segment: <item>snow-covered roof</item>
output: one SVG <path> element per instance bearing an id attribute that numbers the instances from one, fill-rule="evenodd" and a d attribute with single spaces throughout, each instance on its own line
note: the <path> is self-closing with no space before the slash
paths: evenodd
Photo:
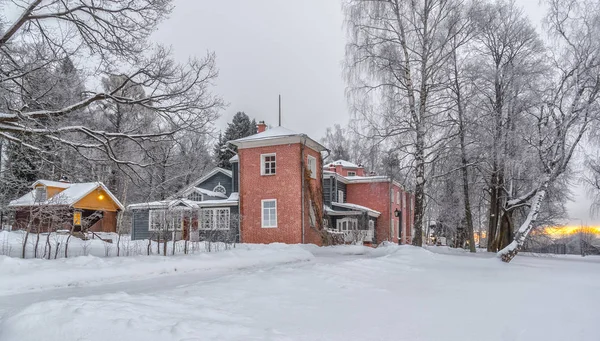
<path id="1" fill-rule="evenodd" d="M 124 209 L 124 207 L 119 201 L 108 189 L 102 182 L 74 183 L 59 182 L 44 180 L 39 180 L 34 183 L 34 185 L 41 184 L 52 187 L 59 187 L 54 185 L 60 184 L 60 188 L 65 188 L 65 189 L 52 197 L 44 201 L 36 202 L 35 189 L 21 197 L 10 202 L 8 207 L 18 207 L 40 205 L 38 206 L 53 205 L 62 205 L 71 206 L 75 204 L 97 188 L 104 190 L 117 205 L 120 209 Z"/>
<path id="2" fill-rule="evenodd" d="M 177 207 L 182 205 L 188 208 L 192 209 L 196 209 L 204 207 L 235 206 L 239 205 L 238 204 L 239 199 L 239 195 L 237 192 L 233 192 L 227 199 L 218 200 L 214 200 L 194 201 L 186 199 L 178 199 L 166 200 L 142 203 L 139 203 L 128 205 L 127 209 L 173 209 Z"/>
<path id="3" fill-rule="evenodd" d="M 206 189 L 196 187 L 194 190 L 196 190 L 195 191 L 208 196 L 215 197 L 227 198 L 226 194 L 218 192 L 211 191 Z"/>
<path id="4" fill-rule="evenodd" d="M 372 209 L 365 206 L 349 203 L 343 203 L 331 202 L 332 206 L 335 206 L 353 210 L 365 211 L 369 213 L 369 215 L 376 217 L 379 217 L 381 214 L 381 212 Z"/>
<path id="5" fill-rule="evenodd" d="M 43 180 L 39 180 L 35 182 L 34 182 L 31 187 L 34 188 L 39 184 L 50 187 L 63 188 L 67 188 L 71 186 L 72 184 L 68 182 L 58 181 Z"/>
<path id="6" fill-rule="evenodd" d="M 239 160 L 239 158 L 238 154 L 236 154 L 231 158 L 230 157 L 229 162 L 238 162 Z"/>
<path id="7" fill-rule="evenodd" d="M 324 166 L 325 167 L 330 167 L 341 166 L 344 168 L 360 168 L 362 167 L 358 165 L 348 161 L 342 160 L 336 160 Z"/>
<path id="8" fill-rule="evenodd" d="M 192 184 L 183 190 L 169 197 L 169 199 L 174 199 L 182 195 L 186 195 L 190 193 L 194 190 L 198 188 L 195 187 L 207 180 L 213 176 L 218 173 L 222 173 L 229 177 L 232 177 L 232 171 L 228 170 L 218 167 L 213 168 L 211 171 L 192 183 Z"/>
<path id="9" fill-rule="evenodd" d="M 269 145 L 275 145 L 291 143 L 298 143 L 306 141 L 306 144 L 317 151 L 323 151 L 328 150 L 323 145 L 307 136 L 306 134 L 296 132 L 280 126 L 278 126 L 257 134 L 234 140 L 228 142 L 240 148 L 264 146 Z"/>

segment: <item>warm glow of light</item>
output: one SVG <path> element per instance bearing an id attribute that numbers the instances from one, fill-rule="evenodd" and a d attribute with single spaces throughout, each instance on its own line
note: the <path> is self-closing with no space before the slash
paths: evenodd
<path id="1" fill-rule="evenodd" d="M 551 227 L 546 227 L 541 229 L 541 232 L 555 238 L 559 238 L 577 234 L 583 232 L 598 235 L 600 235 L 600 226 L 553 226 Z"/>
<path id="2" fill-rule="evenodd" d="M 103 200 L 104 199 L 104 195 L 102 194 L 101 193 L 98 197 L 99 200 Z"/>

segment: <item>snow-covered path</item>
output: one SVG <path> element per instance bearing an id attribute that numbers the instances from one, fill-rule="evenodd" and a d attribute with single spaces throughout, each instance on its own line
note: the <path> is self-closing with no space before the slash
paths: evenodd
<path id="1" fill-rule="evenodd" d="M 323 254 L 314 249 L 315 258 L 309 262 L 255 267 L 234 271 L 224 269 L 163 276 L 123 283 L 106 284 L 99 287 L 86 287 L 45 291 L 1 297 L 0 302 L 5 318 L 0 324 L 0 341 L 53 340 L 372 340 L 598 340 L 597 322 L 600 317 L 597 305 L 600 300 L 600 262 L 590 261 L 519 257 L 509 266 L 491 258 L 437 254 L 411 247 L 393 247 L 383 252 L 357 256 Z"/>

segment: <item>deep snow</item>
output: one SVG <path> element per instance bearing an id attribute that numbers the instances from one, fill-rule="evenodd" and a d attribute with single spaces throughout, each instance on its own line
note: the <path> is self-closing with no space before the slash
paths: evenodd
<path id="1" fill-rule="evenodd" d="M 0 341 L 54 340 L 347 340 L 544 340 L 599 340 L 597 322 L 600 317 L 600 264 L 597 258 L 589 257 L 584 260 L 519 256 L 509 265 L 485 254 L 441 254 L 436 252 L 452 253 L 446 249 L 432 248 L 432 252 L 420 248 L 392 246 L 374 249 L 360 247 L 318 248 L 314 246 L 293 246 L 269 245 L 237 250 L 211 254 L 214 267 L 228 263 L 226 272 L 181 284 L 184 278 L 194 278 L 205 270 L 176 275 L 155 273 L 136 291 L 137 281 L 106 285 L 112 292 L 101 291 L 104 285 L 92 287 L 89 294 L 69 296 L 69 288 L 33 294 L 38 302 L 25 300 L 29 295 L 0 296 Z M 292 250 L 308 257 L 293 263 L 263 263 L 268 259 L 281 257 Z M 19 265 L 33 270 L 11 285 L 34 281 L 43 261 L 25 260 L 37 266 Z M 232 258 L 242 260 L 254 253 L 255 266 L 241 270 L 232 266 Z M 58 271 L 52 261 L 45 261 L 60 276 L 71 271 L 67 268 Z M 171 257 L 172 262 L 186 262 L 183 257 Z M 11 306 L 2 312 L 2 302 Z M 137 267 L 129 267 L 133 277 Z M 127 267 L 125 262 L 114 267 Z M 200 262 L 202 258 L 190 256 Z"/>

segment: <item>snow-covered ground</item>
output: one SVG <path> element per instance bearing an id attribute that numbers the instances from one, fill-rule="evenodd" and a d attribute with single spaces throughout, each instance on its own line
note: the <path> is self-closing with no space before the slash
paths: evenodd
<path id="1" fill-rule="evenodd" d="M 509 265 L 484 253 L 473 254 L 457 253 L 440 248 L 423 249 L 390 245 L 376 249 L 357 246 L 324 248 L 312 246 L 279 245 L 248 246 L 206 255 L 160 257 L 107 258 L 102 261 L 89 257 L 52 261 L 9 259 L 10 271 L 4 272 L 5 263 L 0 263 L 0 298 L 0 341 L 55 340 L 392 340 L 541 340 L 600 340 L 597 323 L 600 318 L 600 258 L 587 257 L 583 262 L 575 258 L 519 256 Z M 97 282 L 81 281 L 79 286 L 53 289 L 54 284 L 38 287 L 38 291 L 16 294 L 42 278 L 42 273 L 65 277 L 81 271 L 91 277 L 84 264 L 69 266 L 70 261 L 90 262 L 89 268 L 99 267 Z M 110 268 L 121 273 L 130 272 L 130 277 L 105 275 Z M 186 271 L 161 271 L 177 267 Z M 5 280 L 17 273 L 8 285 Z M 154 266 L 158 271 L 147 271 Z"/>

